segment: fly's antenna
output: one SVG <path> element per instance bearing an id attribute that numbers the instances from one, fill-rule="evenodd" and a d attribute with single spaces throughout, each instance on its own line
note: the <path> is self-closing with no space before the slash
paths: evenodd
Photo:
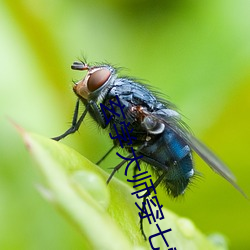
<path id="1" fill-rule="evenodd" d="M 71 65 L 71 69 L 76 70 L 89 70 L 90 69 L 89 65 L 83 62 L 80 62 L 76 61 L 72 63 L 74 64 Z"/>

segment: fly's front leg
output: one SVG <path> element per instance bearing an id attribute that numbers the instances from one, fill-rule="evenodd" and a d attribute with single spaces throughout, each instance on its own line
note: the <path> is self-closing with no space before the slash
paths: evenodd
<path id="1" fill-rule="evenodd" d="M 62 135 L 52 138 L 54 140 L 58 141 L 62 139 L 70 134 L 75 133 L 79 128 L 89 109 L 89 105 L 87 105 L 85 110 L 80 117 L 78 121 L 77 118 L 78 120 L 79 104 L 80 103 L 79 98 L 76 103 L 71 127 L 64 133 Z"/>

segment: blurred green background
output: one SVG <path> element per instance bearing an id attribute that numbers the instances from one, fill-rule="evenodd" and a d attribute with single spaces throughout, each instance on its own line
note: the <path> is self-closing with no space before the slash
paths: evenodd
<path id="1" fill-rule="evenodd" d="M 89 62 L 107 61 L 113 64 L 127 68 L 123 73 L 144 79 L 167 96 L 177 105 L 194 133 L 225 161 L 236 175 L 240 185 L 250 197 L 249 174 L 250 131 L 249 127 L 250 91 L 250 0 L 224 0 L 196 1 L 192 0 L 162 1 L 133 0 L 79 1 L 39 0 L 35 1 L 25 1 L 0 1 L 0 8 L 0 149 L 0 249 L 80 249 L 82 242 L 81 235 L 49 204 L 43 200 L 35 188 L 35 184 L 39 182 L 39 176 L 18 134 L 8 120 L 8 116 L 26 129 L 50 137 L 58 135 L 67 129 L 71 120 L 76 99 L 72 91 L 72 80 L 80 79 L 83 75 L 70 69 L 71 62 L 85 54 Z M 199 159 L 195 158 L 198 171 L 202 173 L 203 177 L 196 179 L 183 198 L 176 201 L 167 197 L 162 189 L 159 200 L 167 207 L 181 216 L 188 217 L 206 234 L 217 232 L 224 234 L 230 242 L 230 249 L 250 249 L 250 203 L 229 184 L 213 172 Z M 65 139 L 63 143 L 69 145 L 94 162 L 98 160 L 110 146 L 112 142 L 102 131 L 98 130 L 91 119 L 86 119 L 79 132 Z M 100 166 L 107 169 L 119 161 L 114 154 Z"/>

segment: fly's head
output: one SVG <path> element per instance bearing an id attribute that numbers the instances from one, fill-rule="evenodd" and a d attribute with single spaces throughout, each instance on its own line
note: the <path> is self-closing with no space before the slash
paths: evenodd
<path id="1" fill-rule="evenodd" d="M 76 95 L 82 99 L 86 100 L 93 99 L 102 99 L 103 96 L 105 92 L 104 90 L 106 86 L 110 85 L 113 82 L 116 75 L 115 69 L 109 65 L 91 66 L 85 63 L 81 62 L 74 62 L 71 67 L 72 69 L 77 70 L 86 70 L 87 72 L 86 76 L 81 80 L 74 85 L 73 89 Z"/>

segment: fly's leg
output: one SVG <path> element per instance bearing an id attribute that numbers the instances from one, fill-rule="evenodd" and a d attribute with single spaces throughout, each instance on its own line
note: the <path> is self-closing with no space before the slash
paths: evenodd
<path id="1" fill-rule="evenodd" d="M 165 172 L 159 177 L 158 178 L 153 185 L 155 189 L 156 189 L 159 184 L 161 183 L 167 172 Z M 140 230 L 144 238 L 144 240 L 147 240 L 147 238 L 143 228 L 143 218 L 140 217 Z M 143 203 L 141 204 L 147 204 L 146 203 L 146 198 L 150 195 L 153 190 L 152 188 L 150 189 L 149 190 L 149 194 L 147 196 L 143 197 Z M 143 211 L 141 212 L 141 216 L 143 216 Z M 142 205 L 142 209 L 143 209 L 143 205 Z"/>
<path id="2" fill-rule="evenodd" d="M 64 138 L 70 134 L 75 133 L 79 128 L 88 111 L 89 107 L 88 105 L 85 110 L 80 117 L 78 121 L 77 122 L 78 117 L 79 107 L 79 98 L 76 103 L 71 127 L 64 133 L 62 135 L 52 138 L 54 140 L 58 141 Z"/>
<path id="3" fill-rule="evenodd" d="M 91 109 L 91 110 L 95 116 L 95 119 L 96 117 L 98 123 L 100 124 L 102 128 L 105 128 L 107 126 L 104 119 L 102 114 L 98 106 L 94 101 L 90 101 L 87 105 L 86 108 L 80 117 L 78 121 L 77 119 L 78 119 L 79 108 L 80 100 L 78 99 L 76 103 L 71 127 L 64 133 L 61 135 L 57 137 L 51 138 L 54 140 L 58 141 L 62 139 L 70 134 L 74 133 L 78 130 L 88 111 Z"/>
<path id="4" fill-rule="evenodd" d="M 124 160 L 120 163 L 114 168 L 107 181 L 107 184 L 109 184 L 109 183 L 116 172 L 125 164 L 127 160 Z M 133 156 L 132 155 L 132 154 L 128 156 L 129 157 Z"/>
<path id="5" fill-rule="evenodd" d="M 111 150 L 110 148 L 109 150 L 106 154 L 105 152 L 105 155 L 95 164 L 98 165 L 110 154 L 115 147 L 116 146 L 112 146 Z"/>
<path id="6" fill-rule="evenodd" d="M 125 164 L 127 160 L 126 159 L 124 160 L 114 168 L 112 172 L 107 181 L 107 184 L 109 184 L 109 183 L 116 172 Z M 138 148 L 135 152 L 135 154 L 141 150 L 145 145 L 144 143 L 143 145 Z M 133 155 L 132 153 L 130 154 L 126 157 L 124 158 L 128 158 L 127 159 L 132 157 Z"/>

